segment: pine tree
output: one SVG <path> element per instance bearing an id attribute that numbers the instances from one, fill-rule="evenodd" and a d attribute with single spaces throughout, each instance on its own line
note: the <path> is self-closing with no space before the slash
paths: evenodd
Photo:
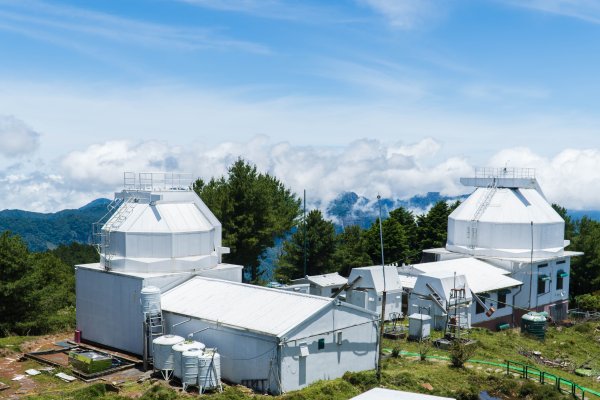
<path id="1" fill-rule="evenodd" d="M 336 238 L 334 224 L 324 219 L 320 210 L 311 210 L 306 217 L 306 224 L 300 224 L 297 229 L 288 240 L 283 243 L 282 253 L 279 257 L 276 263 L 278 267 L 275 272 L 276 278 L 283 281 L 289 281 L 293 279 L 304 277 L 304 242 L 306 233 L 306 275 L 316 275 L 335 271 L 333 257 L 335 250 Z"/>
<path id="2" fill-rule="evenodd" d="M 248 271 L 252 282 L 256 282 L 260 279 L 259 258 L 266 249 L 273 246 L 276 238 L 281 237 L 293 227 L 300 212 L 300 200 L 276 178 L 268 174 L 259 173 L 256 167 L 239 158 L 228 170 L 227 177 L 212 179 L 207 183 L 199 179 L 194 183 L 193 188 L 220 221 L 223 229 L 223 245 L 231 248 L 231 253 L 224 256 L 224 260 L 231 263 L 240 264 Z"/>

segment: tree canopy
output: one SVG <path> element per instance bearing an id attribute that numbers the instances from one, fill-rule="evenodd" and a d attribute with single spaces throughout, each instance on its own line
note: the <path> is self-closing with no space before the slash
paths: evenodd
<path id="1" fill-rule="evenodd" d="M 288 240 L 284 242 L 282 252 L 277 261 L 276 277 L 285 281 L 302 277 L 305 275 L 304 270 L 304 241 L 306 237 L 306 275 L 316 275 L 331 272 L 335 269 L 333 257 L 336 249 L 336 238 L 334 224 L 330 221 L 325 220 L 320 210 L 313 210 L 308 213 L 305 224 L 301 224 Z"/>
<path id="2" fill-rule="evenodd" d="M 207 183 L 199 179 L 194 183 L 193 188 L 220 221 L 223 229 L 223 245 L 231 248 L 231 253 L 223 256 L 227 262 L 243 265 L 249 275 L 252 282 L 256 282 L 260 279 L 259 258 L 266 249 L 273 246 L 276 238 L 284 235 L 293 227 L 300 212 L 300 200 L 276 178 L 266 173 L 259 173 L 256 167 L 240 158 L 229 168 L 226 176 L 217 179 L 213 178 Z"/>

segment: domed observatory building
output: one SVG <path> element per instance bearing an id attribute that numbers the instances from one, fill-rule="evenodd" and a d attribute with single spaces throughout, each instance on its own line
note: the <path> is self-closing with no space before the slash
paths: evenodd
<path id="1" fill-rule="evenodd" d="M 522 282 L 521 287 L 490 293 L 485 293 L 481 296 L 488 306 L 493 306 L 497 311 L 494 324 L 487 324 L 492 327 L 498 323 L 497 318 L 505 319 L 502 323 L 515 324 L 523 312 L 511 306 L 547 312 L 553 319 L 565 319 L 568 305 L 570 258 L 582 254 L 564 250 L 570 244 L 564 237 L 564 221 L 546 199 L 535 177 L 535 169 L 495 168 L 477 169 L 474 177 L 460 179 L 464 185 L 475 187 L 475 191 L 451 213 L 448 219 L 447 243 L 445 248 L 424 250 L 425 261 L 439 261 L 467 257 L 472 257 L 506 270 L 510 277 Z"/>
<path id="2" fill-rule="evenodd" d="M 237 282 L 241 282 L 242 266 L 221 263 L 222 254 L 228 253 L 229 249 L 222 246 L 221 238 L 222 234 L 220 222 L 191 188 L 192 180 L 190 174 L 152 173 L 124 173 L 124 190 L 115 194 L 115 200 L 111 203 L 107 217 L 95 224 L 94 233 L 100 257 L 99 263 L 76 266 L 76 295 L 77 329 L 81 331 L 82 339 L 137 354 L 142 354 L 142 316 L 140 310 L 140 294 L 143 287 L 153 286 L 165 291 L 178 285 L 194 276 L 210 277 Z"/>

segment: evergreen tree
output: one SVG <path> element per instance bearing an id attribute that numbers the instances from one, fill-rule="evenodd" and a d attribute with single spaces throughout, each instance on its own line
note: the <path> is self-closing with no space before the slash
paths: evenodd
<path id="1" fill-rule="evenodd" d="M 577 235 L 572 238 L 572 250 L 581 251 L 585 254 L 581 256 L 571 258 L 570 295 L 575 296 L 590 293 L 600 290 L 600 223 L 584 216 L 577 224 Z"/>
<path id="2" fill-rule="evenodd" d="M 276 238 L 282 236 L 291 229 L 300 213 L 300 200 L 287 188 L 280 181 L 268 174 L 258 173 L 256 167 L 239 158 L 228 170 L 227 178 L 211 179 L 207 184 L 199 179 L 194 183 L 193 188 L 220 221 L 223 229 L 223 245 L 231 248 L 231 253 L 223 256 L 226 262 L 244 265 L 254 283 L 260 279 L 259 264 L 259 257 L 268 248 L 273 246 Z"/>
<path id="3" fill-rule="evenodd" d="M 277 260 L 276 279 L 284 281 L 288 281 L 294 279 L 304 277 L 304 242 L 306 233 L 306 275 L 316 275 L 331 272 L 335 269 L 333 261 L 333 257 L 335 250 L 336 238 L 334 224 L 324 219 L 320 210 L 311 210 L 306 217 L 306 224 L 301 224 L 288 240 L 283 243 L 282 253 Z"/>
<path id="4" fill-rule="evenodd" d="M 20 237 L 12 235 L 10 232 L 5 231 L 0 237 L 0 337 L 14 331 L 14 324 L 27 312 L 27 306 L 26 302 L 22 300 L 23 293 L 27 292 L 27 287 L 26 283 L 23 279 L 31 271 L 31 267 L 29 263 L 29 253 L 26 245 Z"/>
<path id="5" fill-rule="evenodd" d="M 333 257 L 334 269 L 344 276 L 349 276 L 350 272 L 353 268 L 371 265 L 372 261 L 367 251 L 366 241 L 364 237 L 363 230 L 357 225 L 352 225 L 345 228 L 344 231 L 337 235 L 336 240 L 336 248 Z"/>
<path id="6" fill-rule="evenodd" d="M 567 209 L 556 204 L 552 204 L 552 208 L 558 213 L 565 222 L 565 240 L 571 240 L 575 236 L 577 227 L 576 224 L 568 214 Z"/>
<path id="7" fill-rule="evenodd" d="M 460 203 L 457 201 L 449 206 L 445 201 L 439 201 L 425 214 L 419 215 L 417 219 L 417 229 L 418 241 L 420 246 L 419 253 L 420 253 L 425 249 L 445 247 L 447 239 L 447 235 L 448 217 L 451 213 Z"/>
<path id="8" fill-rule="evenodd" d="M 382 222 L 383 241 L 384 253 L 384 260 L 386 264 L 397 262 L 397 263 L 408 262 L 409 258 L 409 246 L 404 227 L 396 218 L 388 218 Z M 367 245 L 367 251 L 371 259 L 371 265 L 381 265 L 381 245 L 379 225 L 379 219 L 376 219 L 374 222 L 364 233 Z"/>

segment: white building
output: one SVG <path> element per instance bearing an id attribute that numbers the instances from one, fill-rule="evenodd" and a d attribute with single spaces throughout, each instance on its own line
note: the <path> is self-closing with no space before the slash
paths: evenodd
<path id="1" fill-rule="evenodd" d="M 513 308 L 509 316 L 507 310 L 489 320 L 473 322 L 477 325 L 495 328 L 500 323 L 517 324 L 525 309 L 548 312 L 551 317 L 558 319 L 566 317 L 569 293 L 570 258 L 582 254 L 565 250 L 569 243 L 564 238 L 564 221 L 547 201 L 536 180 L 533 169 L 479 169 L 474 178 L 462 178 L 461 182 L 468 186 L 475 186 L 475 191 L 449 215 L 447 248 L 424 250 L 424 260 L 439 261 L 461 258 L 475 258 L 506 271 L 510 277 L 522 283 L 521 287 L 506 294 L 519 309 Z M 488 301 L 494 303 L 493 292 Z"/>
<path id="2" fill-rule="evenodd" d="M 196 275 L 213 277 L 241 282 L 242 266 L 221 263 L 221 255 L 229 250 L 221 246 L 221 224 L 199 197 L 189 187 L 192 180 L 181 175 L 149 173 L 136 175 L 125 174 L 125 190 L 115 194 L 116 212 L 97 230 L 101 262 L 76 266 L 76 325 L 84 340 L 136 354 L 143 353 L 142 316 L 140 309 L 140 292 L 143 287 L 154 286 L 165 291 Z"/>
<path id="3" fill-rule="evenodd" d="M 249 285 L 241 283 L 242 266 L 222 263 L 221 256 L 229 251 L 221 244 L 221 224 L 190 187 L 191 179 L 186 180 L 180 175 L 147 173 L 136 175 L 126 173 L 125 190 L 115 194 L 117 211 L 98 230 L 100 262 L 76 266 L 76 300 L 77 326 L 83 340 L 138 355 L 149 353 L 145 338 L 141 299 L 141 288 L 152 286 L 160 288 L 163 307 L 161 323 L 157 325 L 163 333 L 186 335 L 205 327 L 210 328 L 197 337 L 209 346 L 216 347 L 221 355 L 222 376 L 225 380 L 278 393 L 303 387 L 317 380 L 339 377 L 345 372 L 376 368 L 378 343 L 376 314 L 333 299 Z M 187 323 L 173 327 L 177 322 Z"/>
<path id="4" fill-rule="evenodd" d="M 401 276 L 416 277 L 409 299 L 408 309 L 410 314 L 422 312 L 422 306 L 427 306 L 430 311 L 434 327 L 438 329 L 443 329 L 446 322 L 446 315 L 445 310 L 451 301 L 450 296 L 452 288 L 461 288 L 466 290 L 466 300 L 469 304 L 469 314 L 468 325 L 487 322 L 491 319 L 485 314 L 487 310 L 472 297 L 474 293 L 488 308 L 493 306 L 496 310 L 491 318 L 495 319 L 512 315 L 512 294 L 518 291 L 523 283 L 510 277 L 508 271 L 493 266 L 483 261 L 473 258 L 460 258 L 442 261 L 418 264 L 411 266 L 398 267 L 398 271 Z M 427 298 L 433 295 L 438 295 L 442 300 L 443 308 L 437 307 L 434 302 Z"/>
<path id="5" fill-rule="evenodd" d="M 330 297 L 337 292 L 340 288 L 346 284 L 348 280 L 335 272 L 336 273 L 331 273 L 319 275 L 309 276 L 308 275 L 303 278 L 292 280 L 292 284 L 310 284 L 310 294 L 327 297 Z"/>
<path id="6" fill-rule="evenodd" d="M 392 313 L 402 314 L 402 288 L 397 271 L 395 266 L 386 265 L 384 269 L 381 265 L 365 267 L 353 268 L 347 281 L 351 283 L 357 280 L 355 284 L 348 288 L 346 292 L 346 301 L 350 303 L 367 309 L 381 315 L 383 290 L 386 290 L 386 296 L 385 319 L 390 321 Z"/>
<path id="7" fill-rule="evenodd" d="M 216 347 L 221 355 L 221 368 L 223 377 L 229 381 L 276 393 L 300 389 L 317 380 L 339 378 L 346 372 L 374 369 L 377 363 L 378 319 L 377 314 L 338 300 L 262 287 L 211 279 L 196 277 L 170 290 L 161 297 L 163 313 L 169 326 L 185 322 L 173 328 L 173 333 L 184 337 L 191 333 L 208 327 L 194 338 L 211 347 Z"/>

